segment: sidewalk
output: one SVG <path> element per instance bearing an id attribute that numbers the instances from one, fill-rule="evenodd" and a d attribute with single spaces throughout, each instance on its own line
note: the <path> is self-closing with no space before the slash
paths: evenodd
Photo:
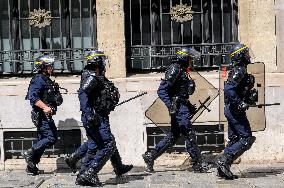
<path id="1" fill-rule="evenodd" d="M 150 175 L 144 172 L 144 167 L 136 167 L 129 173 L 122 178 L 117 180 L 114 174 L 110 168 L 104 169 L 100 172 L 99 177 L 102 182 L 104 187 L 127 187 L 132 188 L 152 187 L 156 188 L 161 187 L 165 188 L 168 187 L 192 187 L 196 188 L 225 187 L 239 187 L 243 188 L 248 187 L 284 187 L 284 163 L 279 163 L 275 164 L 243 164 L 233 165 L 232 169 L 235 174 L 240 176 L 238 180 L 223 180 L 216 177 L 216 168 L 213 168 L 210 173 L 202 174 L 192 172 L 191 168 L 185 167 L 180 168 L 178 167 L 171 167 L 159 166 L 155 167 L 156 173 Z M 72 188 L 79 187 L 74 184 L 76 176 L 75 174 L 71 174 L 69 170 L 60 170 L 56 172 L 46 172 L 37 176 L 28 175 L 22 170 L 15 170 L 11 171 L 0 171 L 0 188 L 16 188 L 21 187 L 28 188 L 46 188 L 50 187 L 55 188 Z"/>

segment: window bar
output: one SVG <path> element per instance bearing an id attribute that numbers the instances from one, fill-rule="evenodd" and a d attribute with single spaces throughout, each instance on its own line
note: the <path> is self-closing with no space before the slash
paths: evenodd
<path id="1" fill-rule="evenodd" d="M 211 22 L 210 21 L 209 26 L 211 23 L 211 43 L 214 43 L 215 42 L 214 31 L 214 18 L 213 20 L 214 13 L 213 15 L 214 7 L 213 0 L 211 0 L 210 4 L 211 18 L 210 16 Z M 215 64 L 215 60 L 214 56 L 210 56 L 210 62 L 209 60 L 207 66 L 210 66 Z M 212 62 L 211 64 L 211 60 L 212 58 Z"/>
<path id="2" fill-rule="evenodd" d="M 130 19 L 130 44 L 132 47 L 132 39 L 133 41 L 132 36 L 132 6 L 131 8 L 132 5 L 131 0 L 129 0 L 130 4 L 129 2 L 129 8 L 130 14 L 129 12 L 130 16 L 129 15 Z"/>
<path id="3" fill-rule="evenodd" d="M 19 49 L 16 50 L 18 50 L 22 49 L 22 42 L 21 37 L 22 39 L 21 35 L 22 37 L 21 24 L 20 14 L 21 15 L 20 1 L 17 2 L 18 7 L 17 7 L 19 12 L 18 19 L 18 27 L 19 31 L 18 35 L 19 45 Z M 21 66 L 22 72 L 24 71 L 24 63 L 22 61 L 23 57 L 22 52 L 20 52 L 16 55 L 18 55 L 17 60 L 19 57 L 20 61 L 21 62 L 19 62 Z"/>
<path id="4" fill-rule="evenodd" d="M 97 38 L 97 19 L 96 4 L 96 0 L 92 0 L 93 4 L 92 9 L 94 17 L 93 20 L 92 24 L 93 32 L 93 46 L 98 47 Z"/>
<path id="5" fill-rule="evenodd" d="M 214 11 L 214 7 L 213 0 L 211 0 L 211 7 L 210 5 L 211 9 L 211 42 L 214 43 L 215 42 L 214 31 L 214 23 L 213 25 L 214 21 L 213 16 L 214 16 L 213 11 Z"/>
<path id="6" fill-rule="evenodd" d="M 171 18 L 171 14 L 170 16 L 171 28 L 171 44 L 173 44 L 173 26 Z M 172 6 L 172 0 L 170 2 L 170 9 Z M 173 53 L 175 53 L 174 50 Z"/>
<path id="7" fill-rule="evenodd" d="M 222 22 L 221 20 L 222 24 L 221 22 L 222 28 L 222 43 L 224 43 L 224 0 L 221 0 L 221 12 L 222 10 L 221 15 L 222 19 L 221 17 Z"/>
<path id="8" fill-rule="evenodd" d="M 153 29 L 152 31 L 153 26 L 152 23 L 153 25 L 152 14 L 152 0 L 150 0 L 150 5 L 149 3 L 150 9 L 149 15 L 150 23 L 150 44 L 153 45 L 152 42 L 153 41 L 152 37 L 153 37 L 152 33 Z M 151 54 L 152 54 L 151 49 L 150 47 L 149 50 L 149 57 L 150 55 L 149 59 L 150 63 L 149 61 L 149 66 L 151 67 L 153 66 Z"/>
<path id="9" fill-rule="evenodd" d="M 11 33 L 12 35 L 11 21 L 11 13 L 10 0 L 8 0 L 8 11 L 9 25 L 9 38 L 10 50 L 14 50 L 12 48 L 12 38 Z"/>
<path id="10" fill-rule="evenodd" d="M 18 0 L 18 9 L 19 13 L 18 17 L 19 15 L 18 20 L 19 33 L 19 37 L 18 35 L 20 44 L 20 49 L 24 48 L 22 46 L 22 42 L 21 38 L 22 34 L 21 27 L 21 21 L 20 17 L 21 15 L 20 0 Z M 22 56 L 20 56 L 21 61 L 22 60 Z"/>
<path id="11" fill-rule="evenodd" d="M 140 14 L 140 45 L 142 45 L 142 7 L 141 0 L 139 0 Z"/>
<path id="12" fill-rule="evenodd" d="M 160 7 L 160 10 L 159 8 L 160 12 L 160 42 L 161 40 L 160 44 L 163 45 L 163 26 L 162 28 L 163 24 L 162 11 L 162 5 L 161 1 L 163 0 L 158 1 L 161 3 L 159 3 Z M 164 66 L 164 58 L 161 58 L 161 68 L 165 67 Z M 163 47 L 164 51 L 161 51 L 162 55 L 164 54 L 166 50 L 165 51 L 165 47 L 164 49 Z"/>
<path id="13" fill-rule="evenodd" d="M 93 8 L 92 4 L 92 0 L 89 0 L 90 4 L 89 2 L 89 28 L 91 39 L 91 47 L 94 47 L 93 31 L 93 24 L 92 24 L 94 20 L 93 21 L 92 14 L 92 6 Z"/>
<path id="14" fill-rule="evenodd" d="M 162 5 L 161 1 L 163 0 L 160 0 L 160 35 L 161 45 L 163 45 L 163 29 L 162 31 L 163 26 L 162 28 L 163 24 L 162 11 Z"/>
<path id="15" fill-rule="evenodd" d="M 83 42 L 84 44 L 83 37 L 83 31 L 82 24 L 83 26 L 82 21 L 82 2 L 83 1 L 79 0 L 79 5 L 80 3 L 79 8 L 80 22 L 80 31 L 81 43 L 80 47 L 83 48 L 84 46 L 84 45 Z"/>
<path id="16" fill-rule="evenodd" d="M 50 47 L 48 48 L 53 49 L 53 45 L 51 44 L 53 44 L 52 39 L 52 22 L 51 20 L 51 25 L 49 27 L 49 31 L 50 31 L 49 35 L 50 39 Z M 50 0 L 49 1 L 49 11 L 52 12 L 51 8 L 51 4 Z M 60 28 L 61 30 L 61 27 Z"/>
<path id="17" fill-rule="evenodd" d="M 180 34 L 181 38 L 181 43 L 184 44 L 184 36 L 183 38 L 184 32 L 184 27 L 183 23 L 179 23 L 181 28 L 180 27 L 180 32 L 181 36 Z M 180 0 L 180 4 L 182 4 L 182 0 Z"/>
<path id="18" fill-rule="evenodd" d="M 9 26 L 9 38 L 10 50 L 13 50 L 12 39 L 12 35 L 11 20 L 11 13 L 10 0 L 8 0 L 8 10 Z M 15 72 L 11 69 L 13 69 L 13 66 L 12 61 L 10 61 L 10 71 L 13 72 Z M 12 56 L 11 58 L 11 53 L 9 53 L 9 59 L 11 60 Z"/>
<path id="19" fill-rule="evenodd" d="M 31 46 L 30 49 L 33 49 L 34 48 L 33 39 L 32 41 L 32 36 L 31 25 L 29 24 L 29 20 L 28 22 L 29 28 L 30 42 Z M 30 8 L 31 6 L 31 0 L 28 0 L 28 4 L 29 12 L 31 12 Z M 31 59 L 34 57 L 29 57 Z M 31 55 L 30 52 L 29 55 Z"/>
<path id="20" fill-rule="evenodd" d="M 150 44 L 153 45 L 152 42 L 153 41 L 152 37 L 153 37 L 152 33 L 153 29 L 152 31 L 153 26 L 152 13 L 152 0 L 150 0 L 150 6 L 149 4 L 150 8 L 149 12 L 150 11 L 149 13 L 150 25 Z"/>
<path id="21" fill-rule="evenodd" d="M 224 43 L 224 0 L 221 0 L 221 28 L 222 26 L 221 30 L 223 31 L 221 31 L 222 35 L 221 38 L 221 42 Z M 222 65 L 225 61 L 224 56 L 223 56 L 221 64 L 222 62 Z"/>
<path id="22" fill-rule="evenodd" d="M 231 41 L 235 40 L 234 39 L 234 17 L 233 2 L 235 0 L 230 0 L 231 4 Z"/>
<path id="23" fill-rule="evenodd" d="M 69 0 L 69 23 L 68 21 L 69 25 L 69 30 L 70 44 L 71 44 L 69 48 L 73 48 L 73 38 L 72 33 L 73 35 L 72 28 L 72 4 L 71 0 Z"/>
<path id="24" fill-rule="evenodd" d="M 203 24 L 204 15 L 203 4 L 203 0 L 199 1 L 201 2 L 201 11 L 203 14 L 202 13 L 200 17 L 201 21 L 201 33 L 202 45 L 204 42 L 204 24 L 203 26 L 204 22 Z M 204 56 L 202 56 L 201 59 L 201 66 L 204 65 Z M 202 48 L 201 53 L 205 53 L 205 52 L 204 48 L 205 49 L 203 46 L 203 50 Z"/>
<path id="25" fill-rule="evenodd" d="M 140 45 L 142 45 L 142 38 L 143 40 L 142 36 L 143 38 L 142 33 L 142 5 L 141 0 L 139 0 L 140 14 Z M 144 48 L 140 48 L 140 55 L 144 56 L 143 55 L 143 50 L 142 49 Z M 142 64 L 141 66 L 143 69 L 143 61 L 142 59 L 141 64 Z M 141 61 L 141 58 L 140 59 Z"/>
<path id="26" fill-rule="evenodd" d="M 191 41 L 192 45 L 194 41 L 193 40 L 193 31 L 194 33 L 193 28 L 194 23 L 193 25 L 194 20 L 193 22 L 194 18 L 193 16 L 193 20 L 190 22 L 191 30 L 191 39 L 192 43 Z M 191 8 L 192 6 L 193 8 L 193 4 L 192 1 L 194 0 L 191 0 Z"/>
<path id="27" fill-rule="evenodd" d="M 203 14 L 201 14 L 201 18 L 200 16 L 201 22 L 200 21 L 201 24 L 201 33 L 202 45 L 204 42 L 204 27 L 203 23 L 204 15 L 203 4 L 203 0 L 200 1 L 201 5 L 201 12 L 203 12 Z"/>
<path id="28" fill-rule="evenodd" d="M 59 0 L 59 15 L 60 19 L 59 17 L 60 21 L 60 46 L 62 50 L 63 48 L 63 42 L 62 27 L 62 11 L 61 0 Z"/>
<path id="29" fill-rule="evenodd" d="M 42 49 L 42 28 L 39 28 L 39 49 Z M 41 6 L 41 0 L 39 0 L 39 9 Z"/>

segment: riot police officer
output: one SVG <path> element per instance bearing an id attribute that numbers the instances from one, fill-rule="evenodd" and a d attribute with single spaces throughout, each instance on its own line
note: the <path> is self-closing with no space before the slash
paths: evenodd
<path id="1" fill-rule="evenodd" d="M 193 168 L 195 172 L 205 172 L 209 170 L 209 165 L 202 162 L 202 158 L 200 150 L 197 146 L 195 133 L 190 122 L 190 115 L 195 111 L 195 107 L 189 102 L 189 95 L 193 94 L 195 90 L 195 82 L 189 77 L 187 69 L 192 66 L 193 60 L 200 58 L 200 53 L 193 49 L 184 47 L 177 51 L 176 56 L 172 59 L 172 63 L 168 68 L 165 73 L 165 79 L 161 82 L 159 87 L 157 93 L 160 99 L 164 102 L 168 109 L 171 117 L 171 129 L 169 133 L 156 145 L 154 149 L 150 151 L 146 151 L 142 156 L 147 166 L 146 169 L 147 172 L 153 172 L 154 161 L 161 155 L 170 147 L 174 145 L 179 137 L 183 134 L 186 140 L 186 147 L 187 151 L 192 158 Z"/>
<path id="2" fill-rule="evenodd" d="M 117 149 L 115 139 L 111 132 L 109 122 L 109 113 L 114 110 L 115 106 L 118 102 L 120 96 L 117 88 L 105 76 L 106 56 L 102 51 L 94 50 L 89 53 L 87 57 L 87 64 L 81 76 L 80 88 L 78 92 L 78 96 L 80 101 L 80 109 L 82 113 L 81 119 L 84 127 L 89 138 L 88 143 L 88 149 L 86 155 L 83 160 L 81 168 L 75 183 L 79 185 L 101 186 L 101 183 L 98 178 L 97 174 L 105 164 L 108 159 L 112 158 L 112 163 L 116 174 L 123 174 L 132 169 L 133 165 L 123 165 Z"/>
<path id="3" fill-rule="evenodd" d="M 230 171 L 230 167 L 234 160 L 241 156 L 245 151 L 249 149 L 255 141 L 255 137 L 252 134 L 250 124 L 248 120 L 246 115 L 246 111 L 249 107 L 249 105 L 255 103 L 257 99 L 257 91 L 253 89 L 254 85 L 254 76 L 247 73 L 247 65 L 251 63 L 249 49 L 246 45 L 242 44 L 236 44 L 230 52 L 231 62 L 231 69 L 228 75 L 228 78 L 224 86 L 224 101 L 225 103 L 224 112 L 228 122 L 228 137 L 229 141 L 228 144 L 224 150 L 224 152 L 218 159 L 216 163 L 217 165 L 218 175 L 226 179 L 231 179 L 238 178 Z"/>
<path id="4" fill-rule="evenodd" d="M 37 128 L 37 133 L 38 137 L 37 141 L 33 144 L 31 148 L 26 151 L 22 153 L 22 155 L 26 161 L 27 165 L 27 171 L 37 175 L 39 170 L 36 166 L 40 161 L 40 159 L 44 152 L 46 148 L 55 144 L 57 140 L 57 130 L 54 122 L 52 118 L 55 114 L 57 110 L 57 106 L 61 105 L 63 101 L 59 88 L 58 84 L 52 81 L 50 77 L 53 71 L 53 65 L 55 61 L 55 57 L 48 55 L 44 55 L 37 58 L 34 63 L 36 68 L 38 72 L 31 80 L 29 85 L 28 92 L 26 98 L 29 100 L 32 107 L 31 117 L 33 122 Z"/>

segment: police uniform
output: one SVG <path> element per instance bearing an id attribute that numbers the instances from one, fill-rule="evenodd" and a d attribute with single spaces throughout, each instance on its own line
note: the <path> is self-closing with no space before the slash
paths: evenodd
<path id="1" fill-rule="evenodd" d="M 36 175 L 38 174 L 38 170 L 36 166 L 40 161 L 40 159 L 44 152 L 46 148 L 51 146 L 55 144 L 58 138 L 57 135 L 57 129 L 53 120 L 52 117 L 57 111 L 57 106 L 62 105 L 63 99 L 59 90 L 59 86 L 52 81 L 47 75 L 39 71 L 31 80 L 29 85 L 28 92 L 26 98 L 29 100 L 32 107 L 31 117 L 34 124 L 37 128 L 37 141 L 33 144 L 31 148 L 23 153 L 22 154 L 26 161 L 28 165 L 27 167 L 27 171 L 31 172 Z M 44 104 L 48 106 L 52 109 L 53 113 L 52 115 L 46 115 L 43 110 L 35 105 L 40 99 Z M 48 56 L 41 56 L 35 61 L 42 64 L 46 63 L 40 58 L 51 58 Z"/>
<path id="2" fill-rule="evenodd" d="M 245 54 L 248 52 L 248 48 L 244 44 L 239 44 L 233 48 L 231 52 L 232 62 L 231 64 L 232 68 L 229 73 L 228 78 L 224 86 L 224 101 L 225 103 L 224 112 L 228 122 L 228 137 L 229 141 L 228 144 L 224 150 L 224 154 L 220 156 L 217 162 L 219 176 L 224 177 L 228 179 L 232 179 L 237 178 L 230 170 L 230 166 L 234 160 L 240 156 L 247 150 L 251 147 L 255 140 L 255 138 L 252 134 L 251 127 L 246 115 L 246 110 L 248 109 L 249 105 L 254 103 L 256 99 L 256 90 L 252 89 L 254 85 L 254 77 L 247 73 L 247 66 L 250 62 L 250 59 L 245 58 Z"/>
<path id="3" fill-rule="evenodd" d="M 189 95 L 193 95 L 195 88 L 195 84 L 193 80 L 189 78 L 186 70 L 187 66 L 182 65 L 185 63 L 188 63 L 188 60 L 184 60 L 180 58 L 176 58 L 171 64 L 166 71 L 165 75 L 165 79 L 161 82 L 159 87 L 157 93 L 159 97 L 164 103 L 167 107 L 171 116 L 171 129 L 169 133 L 157 144 L 153 150 L 145 152 L 142 156 L 144 160 L 147 165 L 147 171 L 152 172 L 153 170 L 154 160 L 164 153 L 168 148 L 174 145 L 181 134 L 185 136 L 186 142 L 186 148 L 192 159 L 193 165 L 194 170 L 199 172 L 208 171 L 208 166 L 204 163 L 202 163 L 201 155 L 200 151 L 197 146 L 196 140 L 196 136 L 191 124 L 190 119 L 190 115 L 195 111 L 195 107 L 188 101 Z M 190 55 L 191 53 L 190 49 L 182 49 L 178 54 L 185 53 Z"/>
<path id="4" fill-rule="evenodd" d="M 76 184 L 83 185 L 93 185 L 97 186 L 101 185 L 99 180 L 97 174 L 110 158 L 114 169 L 114 170 L 117 175 L 121 175 L 129 171 L 134 166 L 130 165 L 123 165 L 117 149 L 115 139 L 110 129 L 109 118 L 109 114 L 115 107 L 119 99 L 119 93 L 117 88 L 104 76 L 102 76 L 95 71 L 86 69 L 83 72 L 81 76 L 80 88 L 78 92 L 78 96 L 80 101 L 80 109 L 82 113 L 81 118 L 84 127 L 89 138 L 87 143 L 88 147 L 86 154 L 82 162 L 81 168 L 76 180 Z M 96 57 L 102 57 L 103 52 L 99 51 L 93 51 L 87 57 L 91 57 L 89 63 L 100 66 L 102 59 Z M 100 68 L 104 69 L 104 65 Z"/>

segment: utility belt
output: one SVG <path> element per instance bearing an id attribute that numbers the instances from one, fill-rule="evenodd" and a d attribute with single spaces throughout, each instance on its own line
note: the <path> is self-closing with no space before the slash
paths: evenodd
<path id="1" fill-rule="evenodd" d="M 56 109 L 51 107 L 51 108 L 53 112 L 53 114 L 51 115 L 49 115 L 45 114 L 42 110 L 37 110 L 33 109 L 31 112 L 31 117 L 33 124 L 37 127 L 39 127 L 41 125 L 41 121 L 46 118 L 46 120 L 50 122 L 54 120 L 52 120 L 52 115 L 53 115 L 55 114 L 56 110 Z"/>

